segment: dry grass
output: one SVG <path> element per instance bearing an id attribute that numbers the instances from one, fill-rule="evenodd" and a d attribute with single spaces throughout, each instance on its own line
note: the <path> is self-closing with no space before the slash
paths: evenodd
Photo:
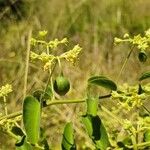
<path id="1" fill-rule="evenodd" d="M 141 32 L 141 34 L 145 30 L 150 27 L 150 0 L 138 0 L 134 1 L 128 0 L 92 0 L 94 1 L 86 0 L 66 0 L 62 1 L 58 0 L 46 0 L 44 1 L 37 1 L 33 8 L 28 18 L 19 22 L 11 21 L 5 29 L 1 24 L 0 29 L 0 77 L 0 85 L 7 83 L 12 83 L 14 91 L 9 98 L 8 105 L 9 113 L 20 110 L 22 102 L 23 94 L 25 69 L 27 42 L 28 33 L 31 27 L 33 28 L 33 35 L 37 34 L 38 30 L 48 30 L 50 39 L 68 37 L 71 44 L 79 43 L 83 50 L 78 67 L 72 67 L 72 66 L 63 64 L 64 68 L 64 72 L 71 82 L 72 86 L 72 90 L 66 98 L 72 97 L 70 98 L 83 97 L 85 94 L 86 82 L 90 75 L 95 74 L 103 74 L 107 75 L 116 81 L 116 75 L 118 74 L 122 64 L 131 46 L 127 45 L 114 46 L 113 39 L 116 36 L 121 36 L 127 32 L 133 34 Z M 55 106 L 51 108 L 47 108 L 44 112 L 43 125 L 47 130 L 47 135 L 54 147 L 60 143 L 61 137 L 62 129 L 66 120 L 72 119 L 75 123 L 75 127 L 78 137 L 78 141 L 85 140 L 86 138 L 90 146 L 90 142 L 84 134 L 84 132 L 80 127 L 81 125 L 77 115 L 81 113 L 83 106 L 78 104 L 69 106 L 65 105 L 61 106 Z M 138 63 L 136 51 L 131 57 L 124 70 L 119 81 L 120 83 L 127 82 L 134 84 L 133 79 L 137 79 L 139 73 L 140 73 L 144 70 L 149 70 L 150 60 L 145 65 Z M 48 74 L 35 64 L 29 62 L 29 68 L 27 90 L 28 94 L 32 93 L 36 88 L 41 88 L 45 86 L 45 82 L 48 77 Z M 2 145 L 8 145 L 4 137 L 1 141 L 0 149 L 7 149 Z"/>

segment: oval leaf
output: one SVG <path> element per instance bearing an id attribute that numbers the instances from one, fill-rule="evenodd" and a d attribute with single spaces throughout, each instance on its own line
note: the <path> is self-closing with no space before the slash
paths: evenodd
<path id="1" fill-rule="evenodd" d="M 94 116 L 98 115 L 97 114 L 98 100 L 97 98 L 92 97 L 88 97 L 87 100 L 87 114 Z"/>
<path id="2" fill-rule="evenodd" d="M 98 141 L 94 141 L 96 142 L 96 146 L 97 148 L 102 150 L 106 150 L 108 146 L 109 148 L 110 144 L 107 132 L 105 128 L 105 127 L 101 121 L 100 126 L 100 132 L 101 136 L 99 140 Z"/>
<path id="3" fill-rule="evenodd" d="M 24 134 L 21 128 L 17 127 L 18 126 L 13 126 L 11 130 L 11 132 L 15 134 L 16 135 L 18 135 L 22 137 L 23 135 L 24 137 Z"/>
<path id="4" fill-rule="evenodd" d="M 145 51 L 140 51 L 142 52 L 139 52 L 138 58 L 140 62 L 146 62 L 147 58 L 147 55 Z"/>
<path id="5" fill-rule="evenodd" d="M 150 70 L 149 72 L 143 73 L 139 79 L 139 81 L 146 80 L 144 79 L 150 78 Z"/>
<path id="6" fill-rule="evenodd" d="M 106 130 L 99 117 L 100 116 L 96 116 L 86 115 L 87 116 L 83 116 L 82 119 L 83 124 L 84 124 L 89 136 L 92 140 L 95 145 L 96 148 L 102 150 L 106 150 L 108 146 L 109 148 L 110 144 Z"/>
<path id="7" fill-rule="evenodd" d="M 144 134 L 144 141 L 146 142 L 150 142 L 150 130 L 146 130 L 146 132 Z"/>
<path id="8" fill-rule="evenodd" d="M 25 140 L 26 136 L 22 136 L 24 137 L 21 137 L 19 141 L 16 142 L 15 146 L 19 146 L 18 147 L 23 145 Z"/>
<path id="9" fill-rule="evenodd" d="M 41 97 L 44 101 L 46 100 L 50 100 L 52 96 L 52 93 L 51 88 L 49 85 L 44 93 L 44 91 L 40 89 L 36 90 L 33 92 L 33 96 L 40 101 Z"/>
<path id="10" fill-rule="evenodd" d="M 26 137 L 24 136 L 20 138 L 20 141 L 16 141 L 18 142 L 14 145 L 16 145 L 16 150 L 32 150 L 33 149 L 31 145 L 28 143 L 27 144 Z"/>
<path id="11" fill-rule="evenodd" d="M 16 150 L 33 150 L 32 146 L 26 142 L 23 142 L 25 143 L 21 146 L 20 147 L 16 146 Z"/>
<path id="12" fill-rule="evenodd" d="M 62 141 L 62 145 L 60 146 L 62 146 L 62 150 L 76 150 L 75 141 L 74 140 L 74 136 L 73 132 L 74 132 L 72 123 L 70 122 L 68 123 L 67 123 L 64 129 L 63 137 Z"/>
<path id="13" fill-rule="evenodd" d="M 23 121 L 27 137 L 27 141 L 28 141 L 33 144 L 36 144 L 37 143 L 39 139 L 40 123 L 40 113 L 41 109 L 39 101 L 32 96 L 27 96 L 24 101 L 23 108 Z"/>
<path id="14" fill-rule="evenodd" d="M 89 136 L 92 137 L 93 130 L 92 125 L 92 123 L 90 115 L 85 115 L 83 116 L 82 117 L 82 121 Z"/>
<path id="15" fill-rule="evenodd" d="M 145 92 L 142 87 L 140 83 L 139 85 L 138 92 L 139 95 L 143 93 L 145 93 Z"/>
<path id="16" fill-rule="evenodd" d="M 117 90 L 117 85 L 111 80 L 104 76 L 94 76 L 88 79 L 88 83 L 93 84 L 104 87 L 105 88 L 112 90 L 115 90 L 113 91 Z"/>

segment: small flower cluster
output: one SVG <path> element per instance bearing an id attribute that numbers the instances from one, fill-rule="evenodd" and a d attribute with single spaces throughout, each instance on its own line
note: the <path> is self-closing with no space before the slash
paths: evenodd
<path id="1" fill-rule="evenodd" d="M 65 38 L 61 40 L 55 39 L 51 41 L 47 42 L 43 40 L 32 38 L 31 37 L 30 43 L 31 41 L 31 45 L 35 46 L 41 44 L 41 45 L 45 45 L 45 46 L 50 48 L 53 49 L 57 47 L 59 46 L 57 45 L 63 44 L 67 45 L 68 41 L 67 38 Z"/>
<path id="2" fill-rule="evenodd" d="M 73 64 L 75 64 L 76 60 L 80 59 L 79 58 L 79 55 L 82 49 L 79 45 L 75 45 L 73 49 L 68 51 L 68 52 L 63 53 L 60 57 L 61 58 L 65 58 L 65 59 Z"/>
<path id="3" fill-rule="evenodd" d="M 21 116 L 17 116 L 17 117 L 9 119 L 5 119 L 7 118 L 0 120 L 0 130 L 5 132 L 6 131 L 10 130 L 11 129 L 15 126 L 17 125 L 19 127 L 16 123 L 22 119 L 22 117 Z"/>
<path id="4" fill-rule="evenodd" d="M 144 117 L 138 117 L 138 119 L 137 123 L 139 126 L 148 128 L 150 131 L 150 125 L 149 127 L 150 121 L 150 116 L 146 116 Z M 144 128 L 143 127 L 143 129 L 144 129 Z"/>
<path id="5" fill-rule="evenodd" d="M 31 52 L 30 55 L 31 60 L 41 60 L 44 64 L 44 70 L 48 70 L 46 69 L 51 68 L 52 65 L 54 60 L 55 60 L 55 56 L 46 54 L 47 53 L 43 52 L 40 54 L 39 55 L 33 52 Z"/>
<path id="6" fill-rule="evenodd" d="M 47 62 L 53 59 L 55 57 L 52 55 L 48 55 L 44 52 L 43 52 L 40 54 L 39 55 L 33 52 L 31 52 L 30 56 L 32 61 L 33 60 L 37 60 L 35 59 L 40 60 L 43 62 Z"/>
<path id="7" fill-rule="evenodd" d="M 144 93 L 140 94 L 138 94 L 138 88 L 134 86 L 131 86 L 125 85 L 120 88 L 122 90 L 118 91 L 113 91 L 112 94 L 112 99 L 120 100 L 118 102 L 119 107 L 120 106 L 121 106 L 129 111 L 134 108 L 137 107 L 141 107 L 139 106 L 143 105 L 143 100 L 145 100 L 148 94 L 149 96 L 150 94 L 150 93 L 145 91 Z M 149 89 L 148 87 L 150 86 L 144 86 L 144 89 Z"/>
<path id="8" fill-rule="evenodd" d="M 124 39 L 116 38 L 114 39 L 114 43 L 117 44 L 124 42 L 128 42 L 136 46 L 137 46 L 138 49 L 142 51 L 145 51 L 150 45 L 150 30 L 149 28 L 146 32 L 145 30 L 145 34 L 146 35 L 142 36 L 139 34 L 135 36 L 132 38 L 128 35 L 130 34 L 125 34 L 123 38 Z"/>
<path id="9" fill-rule="evenodd" d="M 53 49 L 57 47 L 59 46 L 57 45 L 63 44 L 67 45 L 68 41 L 67 38 L 65 38 L 59 41 L 58 39 L 56 39 L 54 40 L 49 42 L 48 45 L 49 47 Z"/>
<path id="10" fill-rule="evenodd" d="M 51 50 L 52 50 L 56 48 L 58 47 L 58 45 L 62 44 L 67 45 L 68 41 L 67 38 L 65 38 L 61 40 L 56 39 L 48 42 L 42 40 L 38 40 L 34 38 L 32 38 L 31 41 L 31 45 L 35 46 L 39 44 L 41 44 L 46 46 L 46 50 L 40 54 L 34 53 L 36 52 L 31 51 L 30 56 L 31 60 L 39 60 L 43 62 L 44 64 L 44 70 L 49 70 L 47 69 L 51 68 L 55 61 L 56 60 L 64 59 L 73 64 L 78 60 L 79 56 L 80 53 L 82 49 L 79 45 L 75 45 L 74 48 L 58 56 L 55 56 L 53 53 L 49 54 L 49 47 L 50 49 Z M 48 33 L 45 31 L 41 31 L 40 30 L 39 35 L 43 37 L 44 36 Z M 52 51 L 50 51 L 52 52 L 54 51 Z"/>
<path id="11" fill-rule="evenodd" d="M 130 121 L 126 119 L 124 120 L 124 124 L 123 128 L 126 130 L 130 130 L 132 128 L 132 124 L 131 121 Z"/>
<path id="12" fill-rule="evenodd" d="M 46 36 L 48 32 L 44 30 L 43 31 L 39 31 L 39 36 L 41 37 L 45 37 Z"/>
<path id="13" fill-rule="evenodd" d="M 4 97 L 7 96 L 11 91 L 12 93 L 12 86 L 10 84 L 6 84 L 6 85 L 1 87 L 0 90 L 0 97 Z"/>

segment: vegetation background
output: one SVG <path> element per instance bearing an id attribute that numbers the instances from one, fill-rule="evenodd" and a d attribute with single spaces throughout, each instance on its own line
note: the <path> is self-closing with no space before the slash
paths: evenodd
<path id="1" fill-rule="evenodd" d="M 102 74 L 107 75 L 115 81 L 125 58 L 130 48 L 128 44 L 124 45 L 114 46 L 114 37 L 122 37 L 123 33 L 128 33 L 134 35 L 139 33 L 143 34 L 150 26 L 150 0 L 69 0 L 0 0 L 0 87 L 6 83 L 12 84 L 14 92 L 10 94 L 8 103 L 9 113 L 20 110 L 22 105 L 24 78 L 28 32 L 32 29 L 32 34 L 35 38 L 39 30 L 48 30 L 48 35 L 47 39 L 62 38 L 67 37 L 71 43 L 70 46 L 79 43 L 83 50 L 78 64 L 75 68 L 67 64 L 63 64 L 64 73 L 70 80 L 72 85 L 72 89 L 68 95 L 63 98 L 80 98 L 85 95 L 85 91 L 87 79 L 93 74 L 97 75 Z M 60 143 L 64 125 L 66 121 L 72 119 L 75 124 L 75 128 L 77 135 L 77 141 L 81 146 L 81 150 L 84 144 L 85 144 L 90 146 L 90 142 L 82 129 L 80 129 L 81 124 L 78 118 L 82 111 L 82 104 L 71 104 L 73 105 L 54 106 L 50 108 L 46 108 L 43 115 L 43 126 L 46 127 L 46 134 L 50 142 L 54 149 L 59 149 L 58 143 Z M 127 82 L 131 84 L 135 84 L 140 72 L 150 69 L 150 59 L 145 64 L 139 63 L 137 56 L 134 52 L 128 62 L 119 80 L 120 84 Z M 45 85 L 48 74 L 41 69 L 43 68 L 30 62 L 29 67 L 27 93 L 31 94 L 35 89 L 39 89 Z M 11 141 L 7 135 L 0 134 L 0 149 L 5 150 L 14 148 L 14 141 Z M 116 104 L 113 102 L 102 102 L 109 107 L 111 107 Z M 3 111 L 0 104 L 0 112 Z M 111 122 L 109 117 L 106 121 Z"/>

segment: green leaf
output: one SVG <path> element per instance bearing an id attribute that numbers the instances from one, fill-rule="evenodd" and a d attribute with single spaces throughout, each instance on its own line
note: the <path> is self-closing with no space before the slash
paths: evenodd
<path id="1" fill-rule="evenodd" d="M 46 95 L 48 99 L 52 99 L 51 98 L 53 95 L 52 89 L 50 85 L 48 85 L 48 87 L 46 89 L 46 93 L 45 97 Z"/>
<path id="2" fill-rule="evenodd" d="M 139 85 L 138 92 L 139 95 L 143 93 L 145 93 L 145 92 L 142 87 L 140 83 Z"/>
<path id="3" fill-rule="evenodd" d="M 145 51 L 140 51 L 142 52 L 139 52 L 138 58 L 140 61 L 141 62 L 146 62 L 147 58 L 147 55 Z"/>
<path id="4" fill-rule="evenodd" d="M 26 137 L 24 136 L 22 137 L 21 137 L 20 141 L 16 141 L 18 142 L 14 145 L 16 145 L 16 150 L 32 150 L 33 149 L 31 145 L 28 143 L 27 144 Z"/>
<path id="5" fill-rule="evenodd" d="M 21 146 L 20 147 L 16 147 L 16 150 L 33 150 L 32 146 L 26 142 Z"/>
<path id="6" fill-rule="evenodd" d="M 125 148 L 125 146 L 123 142 L 122 141 L 118 141 L 120 142 L 117 142 L 118 147 L 121 148 Z"/>
<path id="7" fill-rule="evenodd" d="M 98 98 L 90 97 L 90 95 L 87 99 L 87 114 L 94 116 L 98 115 L 97 114 L 98 100 Z"/>
<path id="8" fill-rule="evenodd" d="M 22 137 L 23 135 L 24 137 L 24 134 L 21 128 L 17 127 L 18 126 L 13 126 L 11 130 L 11 132 L 15 134 L 16 135 L 18 135 Z"/>
<path id="9" fill-rule="evenodd" d="M 68 123 L 67 123 L 64 129 L 63 137 L 61 147 L 62 145 L 62 150 L 76 150 L 75 142 L 74 137 L 73 131 L 74 132 L 72 123 L 70 122 Z"/>
<path id="10" fill-rule="evenodd" d="M 92 123 L 91 118 L 91 116 L 89 115 L 86 115 L 82 116 L 82 121 L 85 126 L 87 132 L 90 137 L 92 137 L 93 131 Z"/>
<path id="11" fill-rule="evenodd" d="M 150 130 L 146 130 L 146 132 L 144 134 L 144 142 L 150 142 Z"/>
<path id="12" fill-rule="evenodd" d="M 18 147 L 23 145 L 25 140 L 26 136 L 22 136 L 24 137 L 21 137 L 19 141 L 17 141 L 15 145 L 18 146 Z"/>
<path id="13" fill-rule="evenodd" d="M 40 89 L 34 91 L 32 94 L 36 99 L 40 102 L 41 99 L 43 103 L 42 102 L 42 107 L 46 107 L 47 105 L 47 101 L 50 101 L 53 95 L 52 90 L 50 85 L 48 85 L 45 91 Z"/>
<path id="14" fill-rule="evenodd" d="M 95 146 L 97 149 L 106 150 L 106 148 L 110 145 L 107 133 L 105 128 L 101 121 L 101 120 L 97 114 L 98 102 L 98 98 L 96 98 L 88 96 L 87 101 L 87 111 L 86 115 L 82 116 L 82 121 L 85 126 L 86 129 L 89 136 L 92 140 L 94 142 Z"/>
<path id="15" fill-rule="evenodd" d="M 83 116 L 82 119 L 83 124 L 84 124 L 89 136 L 92 140 L 95 145 L 96 149 L 104 150 L 108 149 L 106 148 L 110 146 L 110 145 L 108 137 L 107 132 L 100 118 L 98 117 L 100 116 L 93 116 L 86 114 L 88 115 Z"/>
<path id="16" fill-rule="evenodd" d="M 23 121 L 27 137 L 27 141 L 28 141 L 33 144 L 36 144 L 37 143 L 39 139 L 40 127 L 40 113 L 41 109 L 39 101 L 32 96 L 27 96 L 24 101 L 23 108 Z"/>
<path id="17" fill-rule="evenodd" d="M 139 81 L 140 81 L 150 78 L 150 70 L 149 72 L 143 73 L 139 79 Z"/>
<path id="18" fill-rule="evenodd" d="M 113 91 L 117 90 L 117 85 L 111 80 L 104 76 L 94 76 L 88 79 L 88 83 L 93 84 L 104 87 L 105 88 L 112 90 L 115 90 Z"/>
<path id="19" fill-rule="evenodd" d="M 41 95 L 42 97 L 42 99 L 45 100 L 50 100 L 52 96 L 52 93 L 51 88 L 49 85 L 44 93 L 44 91 L 39 89 L 40 90 L 35 90 L 32 95 L 37 99 L 40 101 Z"/>

